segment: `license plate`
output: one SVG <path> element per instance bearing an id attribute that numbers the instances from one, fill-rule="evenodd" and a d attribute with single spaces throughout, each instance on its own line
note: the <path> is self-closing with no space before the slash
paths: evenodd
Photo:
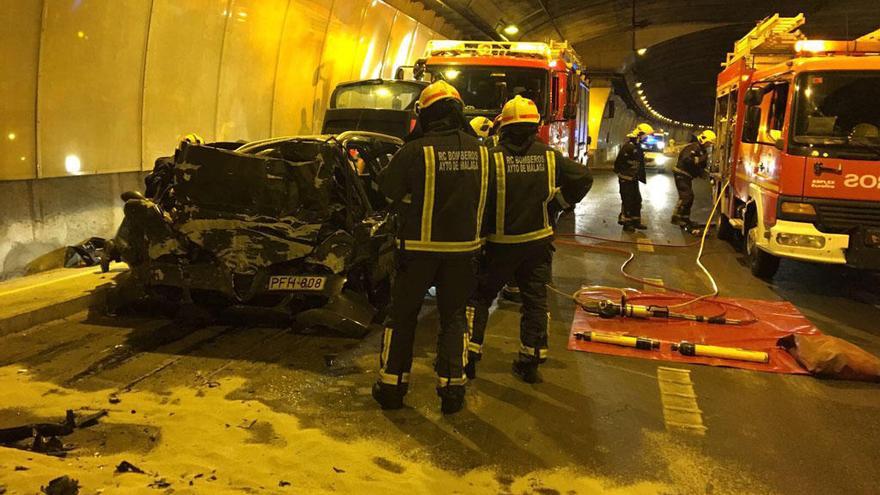
<path id="1" fill-rule="evenodd" d="M 319 291 L 323 290 L 326 282 L 326 277 L 320 276 L 299 276 L 293 275 L 289 276 L 286 275 L 282 276 L 270 276 L 268 287 L 268 291 Z"/>
<path id="2" fill-rule="evenodd" d="M 865 242 L 866 246 L 871 247 L 880 247 L 880 230 L 867 230 L 865 233 Z"/>

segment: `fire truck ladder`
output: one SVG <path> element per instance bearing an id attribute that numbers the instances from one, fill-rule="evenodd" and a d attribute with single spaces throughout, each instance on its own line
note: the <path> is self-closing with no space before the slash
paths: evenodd
<path id="1" fill-rule="evenodd" d="M 802 13 L 794 17 L 780 17 L 778 13 L 763 20 L 745 36 L 735 43 L 733 52 L 727 54 L 727 59 L 723 66 L 728 66 L 740 60 L 745 60 L 746 64 L 753 68 L 774 64 L 789 59 L 795 51 L 795 45 L 797 41 L 807 38 L 798 29 L 806 22 Z"/>

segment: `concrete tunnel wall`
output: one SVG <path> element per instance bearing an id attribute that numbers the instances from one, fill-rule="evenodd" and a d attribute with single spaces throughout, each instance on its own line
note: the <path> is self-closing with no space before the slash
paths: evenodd
<path id="1" fill-rule="evenodd" d="M 208 140 L 253 140 L 272 136 L 317 133 L 332 88 L 341 81 L 374 77 L 391 77 L 397 67 L 419 58 L 428 39 L 457 35 L 440 19 L 409 0 L 390 1 L 394 6 L 378 0 L 130 0 L 0 0 L 0 148 L 0 279 L 23 273 L 28 263 L 45 253 L 93 236 L 110 237 L 121 220 L 120 192 L 143 188 L 142 179 L 157 157 L 171 153 L 181 135 L 194 131 Z"/>

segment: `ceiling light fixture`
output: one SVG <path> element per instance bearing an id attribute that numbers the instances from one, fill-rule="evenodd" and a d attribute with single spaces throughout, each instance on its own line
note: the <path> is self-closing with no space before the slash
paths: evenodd
<path id="1" fill-rule="evenodd" d="M 503 29 L 504 34 L 511 36 L 518 34 L 519 30 L 518 26 L 517 26 L 513 24 L 506 25 Z"/>

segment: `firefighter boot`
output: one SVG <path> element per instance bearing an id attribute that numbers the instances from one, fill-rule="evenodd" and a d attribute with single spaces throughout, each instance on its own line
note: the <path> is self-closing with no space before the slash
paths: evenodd
<path id="1" fill-rule="evenodd" d="M 642 223 L 641 220 L 638 220 L 633 222 L 632 227 L 638 230 L 647 230 L 648 226 Z"/>
<path id="2" fill-rule="evenodd" d="M 540 377 L 538 371 L 538 367 L 539 363 L 533 360 L 520 357 L 513 362 L 512 369 L 514 374 L 525 382 L 532 384 L 540 382 Z"/>
<path id="3" fill-rule="evenodd" d="M 627 222 L 623 224 L 623 230 L 624 232 L 633 233 L 636 231 L 636 227 L 630 222 Z"/>
<path id="4" fill-rule="evenodd" d="M 437 387 L 437 393 L 441 400 L 441 412 L 444 414 L 453 414 L 458 412 L 464 407 L 465 393 L 465 385 L 447 385 L 442 387 Z"/>
<path id="5" fill-rule="evenodd" d="M 689 218 L 685 217 L 682 216 L 676 213 L 672 215 L 671 222 L 671 223 L 678 226 L 683 228 L 690 222 Z"/>
<path id="6" fill-rule="evenodd" d="M 391 385 L 379 382 L 377 382 L 373 385 L 372 392 L 373 397 L 383 410 L 391 410 L 404 408 L 403 399 L 406 394 L 407 390 L 406 384 L 400 385 Z"/>
<path id="7" fill-rule="evenodd" d="M 476 378 L 476 364 L 481 359 L 481 355 L 472 351 L 468 351 L 468 361 L 464 369 L 466 375 L 469 380 L 472 380 Z"/>

